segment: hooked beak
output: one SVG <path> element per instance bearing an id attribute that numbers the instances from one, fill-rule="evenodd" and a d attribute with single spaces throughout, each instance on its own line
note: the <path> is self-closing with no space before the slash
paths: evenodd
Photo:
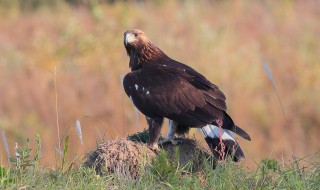
<path id="1" fill-rule="evenodd" d="M 128 32 L 129 33 L 125 33 L 124 39 L 125 45 L 126 45 L 134 41 L 135 39 L 135 37 L 132 33 Z"/>

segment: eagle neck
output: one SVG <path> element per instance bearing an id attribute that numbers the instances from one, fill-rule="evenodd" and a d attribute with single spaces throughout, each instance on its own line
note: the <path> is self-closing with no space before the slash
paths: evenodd
<path id="1" fill-rule="evenodd" d="M 132 70 L 136 70 L 142 68 L 145 64 L 152 63 L 157 63 L 162 61 L 163 60 L 169 59 L 169 57 L 161 50 L 153 44 L 150 41 L 143 46 L 136 50 L 132 50 L 130 53 L 130 60 L 129 65 L 131 69 Z"/>

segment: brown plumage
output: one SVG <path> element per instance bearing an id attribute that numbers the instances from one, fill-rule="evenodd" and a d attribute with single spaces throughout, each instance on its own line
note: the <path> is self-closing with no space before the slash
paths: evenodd
<path id="1" fill-rule="evenodd" d="M 246 139 L 250 141 L 250 136 L 240 128 L 236 126 L 230 117 L 226 112 L 227 108 L 225 103 L 226 97 L 220 89 L 209 81 L 202 75 L 190 67 L 174 60 L 169 57 L 151 42 L 141 30 L 133 29 L 124 33 L 124 43 L 127 53 L 130 58 L 129 65 L 131 72 L 126 75 L 123 82 L 125 91 L 132 100 L 135 105 L 147 118 L 149 126 L 149 146 L 156 149 L 164 117 L 176 122 L 177 132 L 186 132 L 191 127 L 201 128 L 209 124 L 214 125 L 218 125 L 217 121 L 221 120 L 223 124 L 221 127 L 234 132 Z"/>

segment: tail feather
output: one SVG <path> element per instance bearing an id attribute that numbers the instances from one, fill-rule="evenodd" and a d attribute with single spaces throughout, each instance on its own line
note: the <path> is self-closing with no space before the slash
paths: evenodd
<path id="1" fill-rule="evenodd" d="M 223 160 L 227 157 L 232 157 L 233 161 L 237 162 L 238 161 L 243 158 L 245 158 L 244 154 L 238 143 L 236 141 L 234 137 L 230 131 L 225 129 L 221 129 L 214 125 L 207 125 L 202 128 L 199 129 L 204 136 L 205 139 L 212 152 L 214 157 L 219 160 Z M 223 144 L 222 145 L 219 137 L 221 133 L 222 138 L 222 142 Z"/>
<path id="2" fill-rule="evenodd" d="M 222 128 L 229 130 L 237 134 L 243 138 L 247 140 L 251 141 L 251 139 L 248 133 L 247 133 L 242 129 L 236 125 L 234 123 L 231 117 L 225 112 L 225 115 L 224 116 Z M 217 125 L 217 123 L 215 122 L 212 123 L 213 125 Z"/>
<path id="3" fill-rule="evenodd" d="M 247 133 L 242 129 L 236 125 L 235 126 L 234 124 L 233 129 L 232 131 L 245 139 L 249 141 L 251 141 L 251 138 L 248 133 Z"/>

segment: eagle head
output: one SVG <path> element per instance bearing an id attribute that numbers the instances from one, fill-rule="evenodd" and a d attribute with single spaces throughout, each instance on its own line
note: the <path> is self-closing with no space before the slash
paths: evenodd
<path id="1" fill-rule="evenodd" d="M 146 35 L 145 35 L 143 31 L 136 29 L 130 29 L 124 33 L 124 45 L 127 50 L 128 55 L 130 52 L 128 51 L 133 50 L 138 50 L 143 47 L 143 46 L 149 42 L 149 40 Z"/>
<path id="2" fill-rule="evenodd" d="M 159 62 L 160 59 L 169 59 L 168 56 L 152 43 L 144 33 L 143 31 L 136 29 L 129 29 L 131 30 L 127 30 L 124 34 L 124 44 L 127 54 L 130 58 L 129 67 L 133 70 L 135 70 L 140 68 L 146 63 L 155 62 Z"/>

